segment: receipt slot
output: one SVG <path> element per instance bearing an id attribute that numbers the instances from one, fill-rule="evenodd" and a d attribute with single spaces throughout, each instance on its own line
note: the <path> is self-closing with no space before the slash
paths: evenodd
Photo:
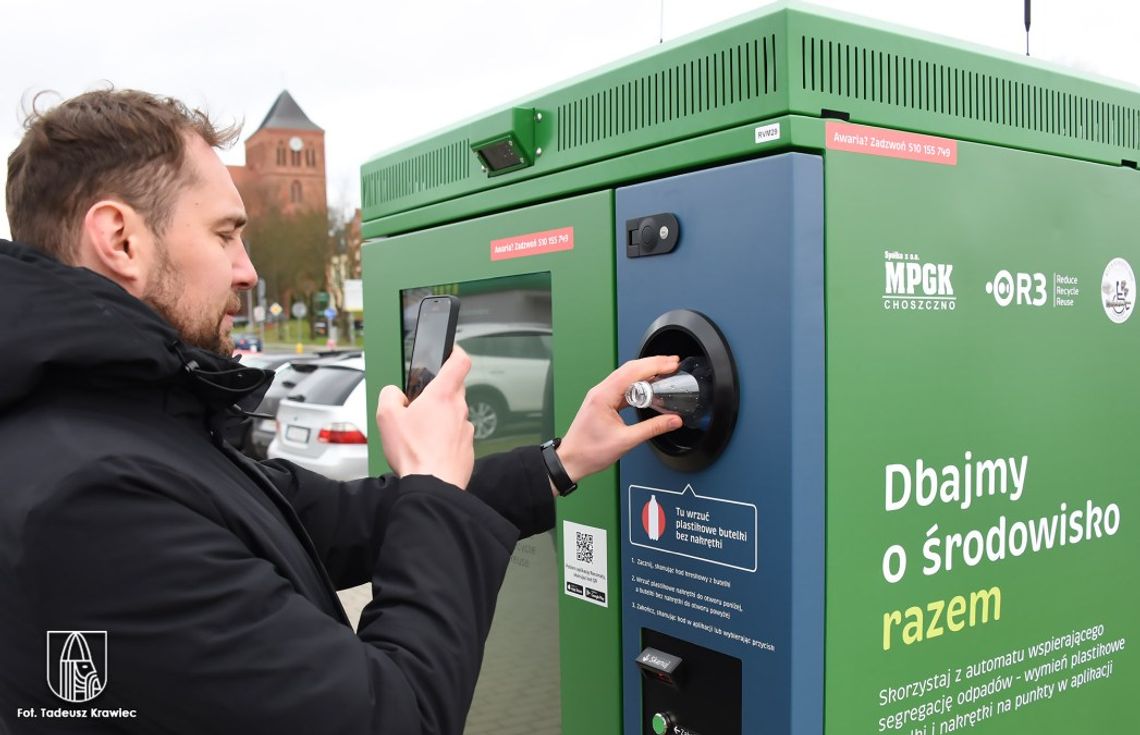
<path id="1" fill-rule="evenodd" d="M 654 354 L 697 356 L 711 366 L 711 404 L 705 425 L 683 427 L 631 452 L 620 464 L 623 535 L 625 734 L 646 735 L 663 731 L 699 735 L 819 731 L 821 707 L 823 596 L 823 359 L 822 166 L 818 156 L 791 153 L 618 189 L 615 220 L 623 224 L 647 212 L 674 212 L 685 236 L 672 252 L 654 257 L 617 257 L 618 360 Z M 684 677 L 676 681 L 650 675 L 642 652 L 651 649 L 684 661 Z M 639 418 L 655 415 L 652 408 L 637 409 Z"/>

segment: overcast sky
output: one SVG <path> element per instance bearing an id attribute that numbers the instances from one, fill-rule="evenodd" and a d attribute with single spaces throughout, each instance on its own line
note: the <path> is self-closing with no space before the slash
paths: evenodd
<path id="1" fill-rule="evenodd" d="M 770 3 L 763 0 L 546 0 L 323 0 L 299 4 L 285 0 L 195 0 L 179 3 L 110 0 L 88 3 L 0 0 L 0 27 L 4 28 L 4 63 L 0 78 L 0 149 L 5 159 L 20 137 L 22 114 L 36 92 L 51 89 L 66 97 L 107 83 L 173 95 L 224 120 L 245 120 L 243 138 L 254 131 L 281 90 L 288 89 L 310 118 L 325 130 L 330 205 L 358 206 L 358 167 L 373 154 L 657 44 L 662 31 L 667 41 Z M 1033 3 L 1032 50 L 1035 57 L 1140 86 L 1139 4 L 1131 0 L 1038 0 Z M 1024 53 L 1023 0 L 820 0 L 818 4 L 1015 53 Z M 223 155 L 227 163 L 244 163 L 240 143 Z M 0 213 L 0 237 L 8 237 L 7 220 Z"/>

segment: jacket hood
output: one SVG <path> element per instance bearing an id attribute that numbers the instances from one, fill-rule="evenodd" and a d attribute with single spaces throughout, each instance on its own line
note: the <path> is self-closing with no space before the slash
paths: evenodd
<path id="1" fill-rule="evenodd" d="M 27 245 L 0 240 L 0 312 L 6 320 L 0 338 L 0 410 L 34 393 L 48 378 L 84 384 L 164 389 L 185 387 L 204 401 L 208 410 L 223 409 L 240 402 L 243 407 L 255 405 L 267 388 L 273 372 L 246 367 L 234 360 L 183 344 L 177 331 L 154 310 L 108 279 L 85 268 L 71 267 Z"/>

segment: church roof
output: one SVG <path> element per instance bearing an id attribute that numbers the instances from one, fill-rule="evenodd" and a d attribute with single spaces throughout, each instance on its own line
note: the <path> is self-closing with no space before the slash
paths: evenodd
<path id="1" fill-rule="evenodd" d="M 322 129 L 310 120 L 302 110 L 287 90 L 283 90 L 278 96 L 258 129 L 277 129 L 310 130 L 322 131 Z"/>

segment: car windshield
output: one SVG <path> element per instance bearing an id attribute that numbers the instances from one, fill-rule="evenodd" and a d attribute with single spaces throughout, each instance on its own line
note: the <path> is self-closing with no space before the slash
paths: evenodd
<path id="1" fill-rule="evenodd" d="M 342 405 L 347 398 L 364 377 L 364 373 L 359 370 L 334 366 L 324 366 L 319 368 L 306 379 L 296 392 L 289 394 L 288 398 L 310 404 L 329 405 Z"/>

